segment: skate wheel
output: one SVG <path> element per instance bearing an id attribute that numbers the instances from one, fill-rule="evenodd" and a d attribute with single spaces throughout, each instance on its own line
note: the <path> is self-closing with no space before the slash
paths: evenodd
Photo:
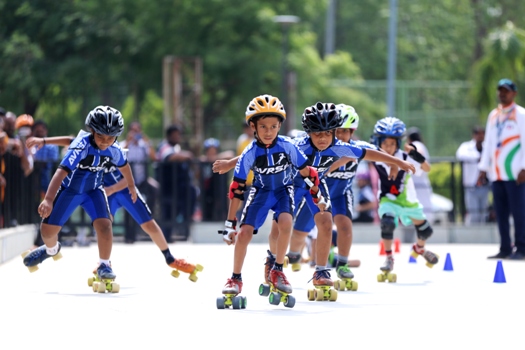
<path id="1" fill-rule="evenodd" d="M 21 257 L 24 258 L 32 251 L 30 250 L 28 250 L 24 252 L 21 254 Z"/>
<path id="2" fill-rule="evenodd" d="M 323 301 L 324 299 L 324 295 L 323 291 L 316 289 L 314 291 L 314 296 L 316 301 Z"/>
<path id="3" fill-rule="evenodd" d="M 178 278 L 180 276 L 180 272 L 176 270 L 172 270 L 171 275 L 176 278 Z"/>
<path id="4" fill-rule="evenodd" d="M 388 281 L 391 283 L 396 283 L 397 279 L 397 275 L 395 274 L 389 274 L 388 277 Z"/>
<path id="5" fill-rule="evenodd" d="M 265 284 L 261 284 L 259 288 L 259 295 L 264 296 L 268 296 L 270 293 L 270 289 L 271 289 L 269 285 Z"/>
<path id="6" fill-rule="evenodd" d="M 97 292 L 98 288 L 98 286 L 99 282 L 94 282 L 92 286 L 92 288 L 93 292 Z"/>
<path id="7" fill-rule="evenodd" d="M 29 272 L 33 273 L 34 272 L 38 270 L 40 268 L 36 265 L 34 266 L 29 266 L 28 268 Z"/>
<path id="8" fill-rule="evenodd" d="M 56 255 L 52 256 L 53 260 L 56 261 L 62 258 L 63 257 L 61 252 L 58 252 Z"/>
<path id="9" fill-rule="evenodd" d="M 296 272 L 301 270 L 301 264 L 297 263 L 293 263 L 295 264 L 292 264 L 292 271 Z"/>
<path id="10" fill-rule="evenodd" d="M 224 309 L 225 307 L 225 301 L 224 297 L 219 297 L 216 299 L 216 303 L 217 309 Z"/>
<path id="11" fill-rule="evenodd" d="M 242 305 L 242 298 L 238 296 L 234 296 L 236 297 L 232 298 L 232 305 L 233 309 L 241 309 Z"/>
<path id="12" fill-rule="evenodd" d="M 355 281 L 350 281 L 349 285 L 347 286 L 348 288 L 348 290 L 355 291 L 359 290 L 358 289 L 358 283 Z"/>
<path id="13" fill-rule="evenodd" d="M 190 281 L 195 282 L 199 279 L 198 278 L 195 274 L 190 274 L 189 278 L 188 276 L 189 280 L 192 280 Z"/>
<path id="14" fill-rule="evenodd" d="M 309 289 L 308 291 L 307 289 L 307 297 L 309 301 L 314 301 L 315 299 L 315 290 L 313 290 Z"/>
<path id="15" fill-rule="evenodd" d="M 101 282 L 99 283 L 98 283 L 96 292 L 101 293 L 105 293 L 106 289 L 106 287 L 105 283 Z"/>
<path id="16" fill-rule="evenodd" d="M 334 288 L 337 290 L 344 290 L 344 285 L 341 286 L 340 281 L 338 280 L 334 282 Z M 342 287 L 342 289 L 339 288 Z"/>
<path id="17" fill-rule="evenodd" d="M 287 268 L 289 264 L 289 260 L 288 256 L 285 256 L 283 266 L 285 268 Z"/>
<path id="18" fill-rule="evenodd" d="M 95 278 L 92 277 L 88 278 L 88 286 L 92 287 L 91 286 L 93 285 L 94 279 Z"/>
<path id="19" fill-rule="evenodd" d="M 247 305 L 247 298 L 245 297 L 241 297 L 242 304 L 241 307 L 243 309 L 245 309 Z"/>
<path id="20" fill-rule="evenodd" d="M 120 285 L 118 283 L 112 282 L 111 281 L 110 286 L 111 293 L 119 293 L 120 289 Z"/>
<path id="21" fill-rule="evenodd" d="M 199 264 L 198 263 L 195 267 L 195 270 L 198 271 L 203 271 L 203 266 Z"/>
<path id="22" fill-rule="evenodd" d="M 414 251 L 412 251 L 410 255 L 415 259 L 417 259 L 419 255 L 419 254 Z"/>
<path id="23" fill-rule="evenodd" d="M 282 297 L 282 294 L 278 292 L 271 292 L 269 296 L 269 303 L 273 305 L 279 305 L 280 302 Z"/>
<path id="24" fill-rule="evenodd" d="M 435 264 L 428 262 L 427 261 L 426 266 L 429 268 L 433 268 Z M 436 263 L 437 265 L 437 262 Z"/>
<path id="25" fill-rule="evenodd" d="M 293 308 L 295 304 L 295 300 L 296 301 L 294 297 L 290 295 L 289 294 L 286 298 L 285 303 L 284 301 L 284 306 L 289 308 Z"/>
<path id="26" fill-rule="evenodd" d="M 377 281 L 380 282 L 385 282 L 385 275 L 383 274 L 378 274 L 377 277 Z"/>
<path id="27" fill-rule="evenodd" d="M 329 294 L 329 301 L 335 301 L 337 300 L 338 292 L 336 290 L 332 289 L 330 289 L 329 292 L 330 296 Z"/>

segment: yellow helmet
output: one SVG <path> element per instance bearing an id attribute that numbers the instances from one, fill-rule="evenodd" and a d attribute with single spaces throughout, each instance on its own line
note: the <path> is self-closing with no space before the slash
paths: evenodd
<path id="1" fill-rule="evenodd" d="M 271 115 L 279 117 L 282 121 L 286 120 L 286 113 L 283 105 L 280 100 L 276 97 L 266 94 L 255 97 L 252 99 L 248 105 L 245 113 L 246 123 L 249 123 L 253 118 L 264 115 Z"/>

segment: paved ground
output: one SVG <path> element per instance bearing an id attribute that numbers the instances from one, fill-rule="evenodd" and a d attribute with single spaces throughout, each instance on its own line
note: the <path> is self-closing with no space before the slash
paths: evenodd
<path id="1" fill-rule="evenodd" d="M 191 283 L 184 274 L 177 279 L 173 278 L 160 253 L 152 243 L 146 242 L 132 245 L 116 244 L 112 256 L 113 265 L 122 289 L 119 294 L 96 294 L 88 287 L 87 280 L 98 256 L 96 247 L 63 249 L 63 259 L 56 262 L 47 259 L 35 273 L 29 273 L 18 257 L 0 266 L 0 349 L 135 349 L 144 346 L 148 349 L 183 347 L 189 349 L 210 349 L 265 348 L 300 349 L 320 347 L 334 349 L 459 349 L 523 348 L 523 316 L 525 312 L 525 262 L 503 261 L 507 283 L 493 283 L 497 262 L 485 257 L 498 251 L 496 245 L 430 245 L 443 259 L 431 270 L 420 260 L 414 264 L 409 262 L 409 246 L 404 244 L 396 258 L 397 284 L 379 283 L 375 280 L 384 257 L 379 257 L 379 245 L 355 244 L 352 251 L 353 257 L 362 259 L 362 266 L 354 270 L 359 286 L 358 292 L 340 292 L 337 302 L 315 302 L 306 300 L 312 271 L 306 264 L 300 272 L 293 273 L 288 269 L 287 274 L 293 286 L 297 302 L 293 309 L 270 305 L 268 299 L 258 295 L 258 287 L 262 279 L 266 244 L 251 244 L 243 273 L 245 285 L 243 293 L 248 298 L 248 307 L 243 310 L 217 310 L 216 300 L 226 279 L 231 273 L 233 248 L 222 244 L 200 244 L 178 243 L 171 246 L 174 254 L 202 264 L 204 268 L 197 283 Z M 451 254 L 454 271 L 443 271 L 446 253 Z"/>

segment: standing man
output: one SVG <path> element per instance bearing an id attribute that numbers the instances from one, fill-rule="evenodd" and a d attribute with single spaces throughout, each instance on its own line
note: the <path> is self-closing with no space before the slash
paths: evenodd
<path id="1" fill-rule="evenodd" d="M 484 142 L 485 134 L 485 129 L 480 126 L 475 126 L 472 130 L 472 139 L 461 144 L 456 153 L 456 158 L 462 163 L 462 181 L 464 189 L 464 199 L 466 211 L 464 221 L 465 225 L 484 223 L 488 212 L 488 197 L 490 190 L 489 182 L 486 176 L 480 179 L 479 174 L 478 164 L 480 160 Z"/>
<path id="2" fill-rule="evenodd" d="M 492 188 L 498 227 L 501 241 L 499 253 L 488 258 L 502 259 L 507 258 L 514 260 L 523 260 L 525 256 L 525 213 L 523 209 L 525 205 L 525 148 L 525 109 L 514 102 L 517 92 L 517 86 L 509 79 L 501 79 L 498 83 L 497 87 L 499 103 L 498 107 L 489 114 L 486 126 L 485 146 L 482 151 L 479 167 L 480 171 L 479 180 L 488 174 L 488 178 L 492 183 Z M 510 228 L 509 217 L 511 213 L 513 217 L 515 237 L 514 242 L 515 249 L 514 253 L 510 236 Z"/>

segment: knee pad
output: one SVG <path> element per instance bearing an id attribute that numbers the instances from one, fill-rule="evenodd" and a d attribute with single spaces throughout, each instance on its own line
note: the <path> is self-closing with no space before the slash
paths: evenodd
<path id="1" fill-rule="evenodd" d="M 428 221 L 425 221 L 424 223 L 416 227 L 417 236 L 419 239 L 426 240 L 432 235 L 433 231 L 433 230 Z"/>
<path id="2" fill-rule="evenodd" d="M 381 236 L 383 239 L 392 240 L 393 238 L 395 227 L 396 227 L 395 223 L 395 219 L 392 215 L 384 214 L 380 221 L 381 232 Z"/>

